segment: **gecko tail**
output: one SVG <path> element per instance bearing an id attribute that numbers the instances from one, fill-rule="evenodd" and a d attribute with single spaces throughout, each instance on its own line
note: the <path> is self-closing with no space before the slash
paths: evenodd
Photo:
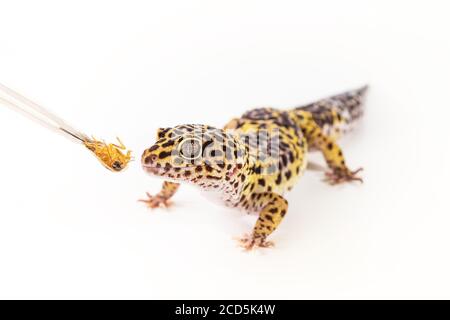
<path id="1" fill-rule="evenodd" d="M 326 135 L 333 136 L 337 138 L 353 129 L 355 125 L 362 117 L 364 113 L 364 103 L 369 87 L 370 86 L 366 85 L 360 88 L 322 99 L 313 103 L 298 107 L 292 110 L 293 112 L 300 111 L 306 111 L 311 112 L 314 120 L 322 129 Z"/>

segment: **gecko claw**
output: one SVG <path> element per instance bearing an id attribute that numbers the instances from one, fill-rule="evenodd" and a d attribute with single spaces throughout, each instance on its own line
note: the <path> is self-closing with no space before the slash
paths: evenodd
<path id="1" fill-rule="evenodd" d="M 170 206 L 171 204 L 171 202 L 166 198 L 158 195 L 154 196 L 153 196 L 147 192 L 146 194 L 148 198 L 146 199 L 139 199 L 138 201 L 146 204 L 148 208 L 154 209 L 157 208 L 162 207 L 166 208 Z"/>
<path id="2" fill-rule="evenodd" d="M 238 245 L 246 251 L 250 251 L 254 249 L 261 248 L 269 248 L 274 246 L 274 243 L 270 241 L 266 241 L 265 238 L 256 238 L 252 235 L 247 234 L 242 237 L 234 239 L 238 241 Z"/>
<path id="3" fill-rule="evenodd" d="M 356 175 L 362 171 L 363 171 L 363 168 L 358 168 L 358 169 L 354 171 L 338 169 L 328 172 L 325 173 L 325 177 L 324 181 L 328 182 L 331 185 L 335 185 L 347 182 L 356 181 L 360 181 L 358 182 L 363 183 L 363 179 L 360 177 Z"/>

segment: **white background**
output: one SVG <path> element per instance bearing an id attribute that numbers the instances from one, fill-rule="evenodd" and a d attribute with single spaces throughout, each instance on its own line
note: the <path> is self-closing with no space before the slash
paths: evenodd
<path id="1" fill-rule="evenodd" d="M 241 252 L 231 238 L 250 231 L 255 218 L 209 203 L 192 187 L 181 188 L 171 209 L 152 212 L 136 201 L 146 191 L 157 192 L 162 181 L 146 176 L 136 160 L 124 174 L 110 174 L 83 148 L 0 106 L 1 165 L 0 170 L 0 298 L 450 298 L 450 267 L 449 142 L 450 26 L 448 1 L 240 1 L 85 1 L 0 1 L 0 81 L 55 111 L 87 133 L 111 140 L 118 134 L 139 160 L 142 151 L 153 144 L 157 127 L 189 123 L 200 123 L 220 126 L 253 106 L 291 107 L 365 84 L 371 85 L 365 118 L 360 127 L 341 142 L 351 167 L 364 166 L 365 183 L 333 187 L 323 183 L 319 172 L 308 172 L 289 196 L 290 208 L 286 218 L 272 238 L 277 247 L 248 254 Z"/>

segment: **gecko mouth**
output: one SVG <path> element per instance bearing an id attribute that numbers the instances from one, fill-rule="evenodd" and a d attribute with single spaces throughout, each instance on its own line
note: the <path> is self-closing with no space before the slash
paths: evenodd
<path id="1" fill-rule="evenodd" d="M 163 175 L 168 174 L 172 172 L 173 167 L 172 167 L 153 166 L 144 164 L 142 166 L 145 171 L 152 174 L 159 175 Z M 188 167 L 176 167 L 176 168 L 181 170 L 188 169 L 190 168 Z"/>
<path id="2" fill-rule="evenodd" d="M 159 175 L 164 174 L 164 168 L 155 166 L 151 166 L 143 164 L 142 167 L 144 170 L 145 171 L 149 173 Z"/>

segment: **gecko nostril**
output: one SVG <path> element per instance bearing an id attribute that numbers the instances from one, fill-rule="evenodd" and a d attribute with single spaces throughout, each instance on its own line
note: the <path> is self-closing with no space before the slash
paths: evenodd
<path id="1" fill-rule="evenodd" d="M 157 155 L 153 154 L 148 156 L 145 158 L 145 163 L 147 164 L 151 164 L 155 162 L 157 158 Z"/>

